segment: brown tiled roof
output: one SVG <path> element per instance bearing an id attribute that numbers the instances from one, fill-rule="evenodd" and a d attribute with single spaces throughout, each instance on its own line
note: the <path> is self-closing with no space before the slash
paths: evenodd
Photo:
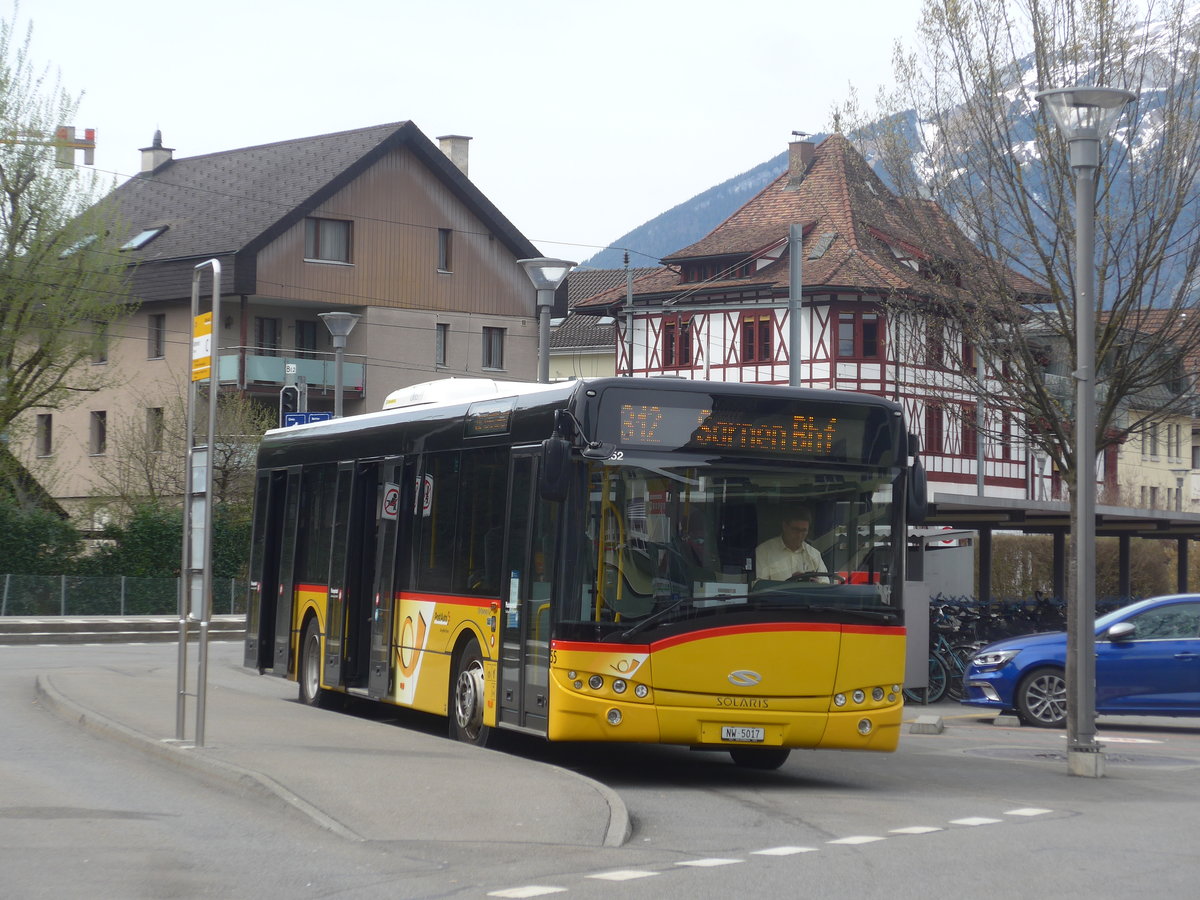
<path id="1" fill-rule="evenodd" d="M 551 331 L 550 343 L 551 349 L 613 348 L 615 344 L 615 322 L 612 317 L 571 313 L 564 321 Z"/>
<path id="2" fill-rule="evenodd" d="M 142 250 L 128 251 L 129 262 L 138 264 L 135 276 L 138 293 L 145 299 L 168 299 L 189 294 L 192 266 L 206 257 L 222 258 L 224 289 L 240 293 L 255 293 L 255 256 L 258 250 L 294 224 L 392 150 L 403 146 L 415 155 L 521 259 L 541 254 L 412 122 L 399 122 L 168 161 L 153 171 L 134 176 L 105 199 L 120 232 L 130 235 L 161 224 L 169 227 Z"/>
<path id="3" fill-rule="evenodd" d="M 618 287 L 624 288 L 627 282 L 627 272 L 632 272 L 635 280 L 643 275 L 657 271 L 657 268 L 634 268 L 629 270 L 622 269 L 575 269 L 568 276 L 568 304 L 572 308 L 598 294 L 603 293 Z"/>
<path id="4" fill-rule="evenodd" d="M 806 290 L 855 291 L 949 298 L 957 293 L 926 278 L 898 257 L 889 247 L 903 248 L 915 259 L 952 259 L 964 273 L 994 268 L 933 203 L 900 198 L 890 191 L 844 136 L 835 133 L 816 147 L 810 165 L 796 189 L 789 189 L 789 176 L 786 172 L 699 241 L 664 258 L 667 267 L 635 281 L 635 294 L 680 303 L 692 296 L 739 293 L 744 299 L 767 299 L 789 289 L 791 255 L 786 252 L 748 277 L 682 283 L 678 269 L 687 262 L 709 259 L 746 260 L 786 241 L 792 223 L 804 225 L 803 281 Z M 1045 294 L 1037 284 L 1010 270 L 1001 274 L 1015 293 Z M 621 301 L 624 288 L 607 291 L 581 302 L 579 306 L 607 308 Z"/>

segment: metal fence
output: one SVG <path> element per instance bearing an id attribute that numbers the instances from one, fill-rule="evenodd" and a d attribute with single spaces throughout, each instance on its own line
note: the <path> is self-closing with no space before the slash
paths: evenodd
<path id="1" fill-rule="evenodd" d="M 62 575 L 45 576 L 7 574 L 0 576 L 0 616 L 177 615 L 179 610 L 180 579 L 117 576 L 93 577 Z M 213 614 L 245 614 L 247 586 L 245 581 L 229 578 L 213 578 Z"/>

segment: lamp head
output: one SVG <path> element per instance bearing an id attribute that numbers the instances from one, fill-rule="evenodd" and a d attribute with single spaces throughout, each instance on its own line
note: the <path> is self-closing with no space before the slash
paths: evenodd
<path id="1" fill-rule="evenodd" d="M 548 258 L 531 258 L 517 260 L 524 270 L 537 291 L 555 291 L 565 279 L 572 268 L 576 266 L 577 262 Z"/>

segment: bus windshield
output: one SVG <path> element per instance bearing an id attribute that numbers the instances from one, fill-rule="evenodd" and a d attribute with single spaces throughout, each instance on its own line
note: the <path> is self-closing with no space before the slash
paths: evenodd
<path id="1" fill-rule="evenodd" d="M 621 462 L 591 462 L 587 470 L 587 491 L 576 565 L 566 566 L 566 602 L 559 610 L 560 635 L 583 639 L 647 641 L 669 633 L 741 619 L 762 620 L 763 611 L 789 619 L 899 624 L 900 611 L 892 602 L 892 534 L 897 532 L 892 497 L 897 471 L 892 468 L 745 463 L 681 465 L 678 457 L 632 459 L 626 455 Z"/>

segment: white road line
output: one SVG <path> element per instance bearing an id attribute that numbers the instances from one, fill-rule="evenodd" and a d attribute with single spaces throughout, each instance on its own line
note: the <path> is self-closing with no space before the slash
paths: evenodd
<path id="1" fill-rule="evenodd" d="M 587 878 L 602 880 L 617 881 L 624 881 L 654 876 L 659 874 L 658 872 L 646 870 L 615 870 L 617 871 L 587 875 Z"/>
<path id="2" fill-rule="evenodd" d="M 969 817 L 960 819 L 952 820 L 949 824 L 967 826 L 979 826 L 1000 823 L 1001 819 L 982 817 Z"/>
<path id="3" fill-rule="evenodd" d="M 910 826 L 908 827 L 893 829 L 889 830 L 888 834 L 916 835 L 932 833 L 942 831 L 942 827 L 926 826 Z"/>
<path id="4" fill-rule="evenodd" d="M 779 856 L 784 856 L 810 852 L 816 852 L 818 848 L 810 847 L 786 846 L 777 847 L 753 851 L 752 855 Z"/>
<path id="5" fill-rule="evenodd" d="M 826 843 L 841 845 L 858 845 L 881 841 L 887 839 L 881 836 L 859 835 L 861 836 L 852 836 L 829 841 Z"/>
<path id="6" fill-rule="evenodd" d="M 1028 817 L 1049 814 L 1052 810 L 1041 808 L 1034 808 L 1029 807 L 1006 811 L 1003 815 L 1014 816 L 1024 816 Z"/>
<path id="7" fill-rule="evenodd" d="M 486 896 L 508 898 L 532 898 L 557 893 L 566 892 L 567 888 L 559 887 L 531 885 L 522 887 L 512 888 L 488 893 Z"/>
<path id="8" fill-rule="evenodd" d="M 713 867 L 741 863 L 745 860 L 726 858 L 706 858 L 702 859 L 676 862 L 675 865 L 679 866 L 702 867 Z"/>

